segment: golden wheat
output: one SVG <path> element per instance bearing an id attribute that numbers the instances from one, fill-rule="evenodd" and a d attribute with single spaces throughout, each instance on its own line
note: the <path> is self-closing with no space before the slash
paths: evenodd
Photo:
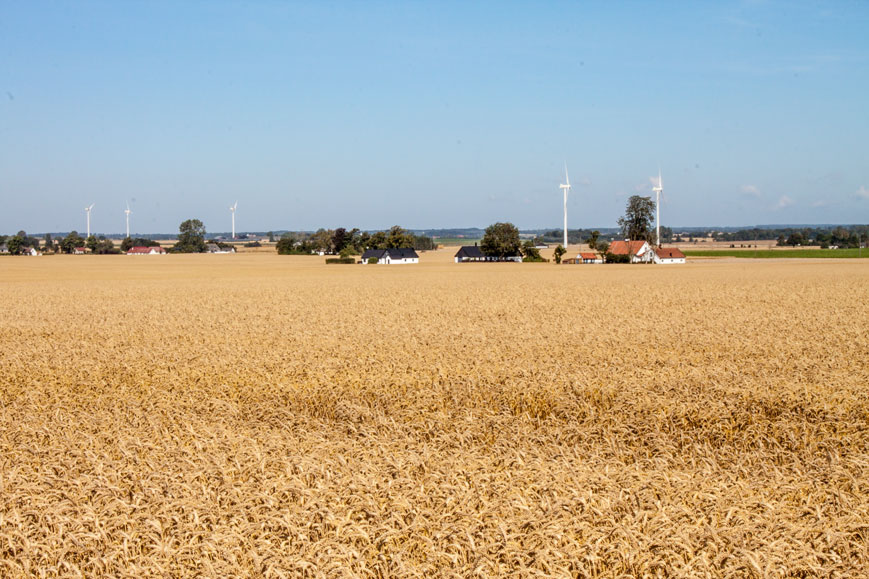
<path id="1" fill-rule="evenodd" d="M 869 265 L 861 262 L 694 262 L 682 267 L 450 264 L 450 251 L 423 254 L 420 266 L 325 266 L 321 259 L 269 255 L 133 257 L 69 256 L 0 259 L 0 540 L 0 576 L 487 576 L 624 577 L 861 576 L 869 575 Z"/>

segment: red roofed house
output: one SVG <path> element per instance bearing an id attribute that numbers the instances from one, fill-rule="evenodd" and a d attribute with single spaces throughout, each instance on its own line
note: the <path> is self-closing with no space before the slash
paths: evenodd
<path id="1" fill-rule="evenodd" d="M 129 249 L 126 255 L 152 255 L 165 254 L 167 253 L 165 249 L 159 246 L 150 247 L 142 246 L 136 246 Z"/>
<path id="2" fill-rule="evenodd" d="M 615 255 L 630 255 L 630 263 L 651 263 L 654 257 L 654 253 L 648 242 L 640 240 L 634 241 L 623 240 L 625 241 L 618 240 L 611 243 L 609 247 L 608 253 Z"/>
<path id="3" fill-rule="evenodd" d="M 659 264 L 682 264 L 686 263 L 686 257 L 684 253 L 677 248 L 665 248 L 659 247 L 654 249 L 654 263 Z"/>
<path id="4" fill-rule="evenodd" d="M 91 250 L 85 247 L 75 247 L 72 253 L 78 255 L 82 255 L 87 253 Z"/>
<path id="5" fill-rule="evenodd" d="M 581 252 L 577 257 L 577 263 L 588 264 L 603 263 L 603 260 L 596 254 L 592 252 L 589 253 L 585 252 Z"/>

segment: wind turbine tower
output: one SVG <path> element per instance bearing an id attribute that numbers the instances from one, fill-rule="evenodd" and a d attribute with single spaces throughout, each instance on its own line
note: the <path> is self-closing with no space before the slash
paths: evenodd
<path id="1" fill-rule="evenodd" d="M 237 200 L 234 205 L 229 208 L 231 212 L 232 218 L 232 239 L 235 239 L 236 235 L 235 228 L 235 215 L 237 207 Z"/>
<path id="2" fill-rule="evenodd" d="M 567 214 L 567 205 L 568 195 L 571 188 L 569 181 L 568 170 L 565 162 L 565 179 L 566 183 L 559 186 L 564 191 L 564 242 L 563 246 L 566 250 L 568 243 L 568 237 Z"/>
<path id="3" fill-rule="evenodd" d="M 87 219 L 87 227 L 86 225 L 87 233 L 87 237 L 89 238 L 91 234 L 90 233 L 90 217 L 91 211 L 95 204 L 92 203 L 90 206 L 85 208 Z"/>
<path id="4" fill-rule="evenodd" d="M 660 228 L 660 197 L 663 191 L 662 182 L 662 178 L 660 168 L 659 169 L 659 176 L 658 185 L 652 188 L 656 195 L 656 242 L 659 248 L 661 247 Z"/>
<path id="5" fill-rule="evenodd" d="M 126 223 L 126 237 L 129 238 L 130 234 L 129 217 L 131 213 L 131 211 L 129 207 L 129 203 L 127 202 L 125 211 Z"/>

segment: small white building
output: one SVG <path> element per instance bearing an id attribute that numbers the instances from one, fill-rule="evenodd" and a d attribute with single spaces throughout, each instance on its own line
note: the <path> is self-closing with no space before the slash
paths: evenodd
<path id="1" fill-rule="evenodd" d="M 72 253 L 76 255 L 83 255 L 87 253 L 89 253 L 89 249 L 85 247 L 75 247 Z"/>
<path id="2" fill-rule="evenodd" d="M 628 240 L 620 241 L 614 241 L 609 245 L 608 253 L 614 255 L 630 255 L 630 263 L 651 263 L 654 258 L 654 253 L 648 242 L 641 240 L 632 241 Z"/>
<path id="3" fill-rule="evenodd" d="M 677 248 L 666 248 L 658 247 L 653 250 L 654 254 L 653 262 L 657 264 L 682 264 L 686 263 L 686 257 L 684 253 Z"/>
<path id="4" fill-rule="evenodd" d="M 376 258 L 376 264 L 410 264 L 419 263 L 419 257 L 415 250 L 411 248 L 391 248 L 377 250 L 373 249 L 369 249 L 364 252 L 361 259 L 361 264 L 368 264 L 370 259 Z"/>
<path id="5" fill-rule="evenodd" d="M 236 249 L 232 246 L 226 247 L 222 247 L 215 243 L 211 243 L 207 245 L 206 250 L 207 253 L 218 254 L 225 254 L 236 253 Z"/>
<path id="6" fill-rule="evenodd" d="M 126 255 L 163 255 L 167 253 L 165 249 L 159 246 L 148 247 L 146 246 L 136 246 L 129 249 Z"/>

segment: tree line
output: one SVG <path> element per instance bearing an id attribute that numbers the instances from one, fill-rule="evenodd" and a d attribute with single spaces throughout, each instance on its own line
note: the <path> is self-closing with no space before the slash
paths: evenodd
<path id="1" fill-rule="evenodd" d="M 432 250 L 437 247 L 431 237 L 414 234 L 396 225 L 387 230 L 371 233 L 355 228 L 320 229 L 313 233 L 286 233 L 277 241 L 276 248 L 278 253 L 284 255 L 322 253 L 346 257 L 360 254 L 369 249 L 412 248 L 416 250 Z"/>

